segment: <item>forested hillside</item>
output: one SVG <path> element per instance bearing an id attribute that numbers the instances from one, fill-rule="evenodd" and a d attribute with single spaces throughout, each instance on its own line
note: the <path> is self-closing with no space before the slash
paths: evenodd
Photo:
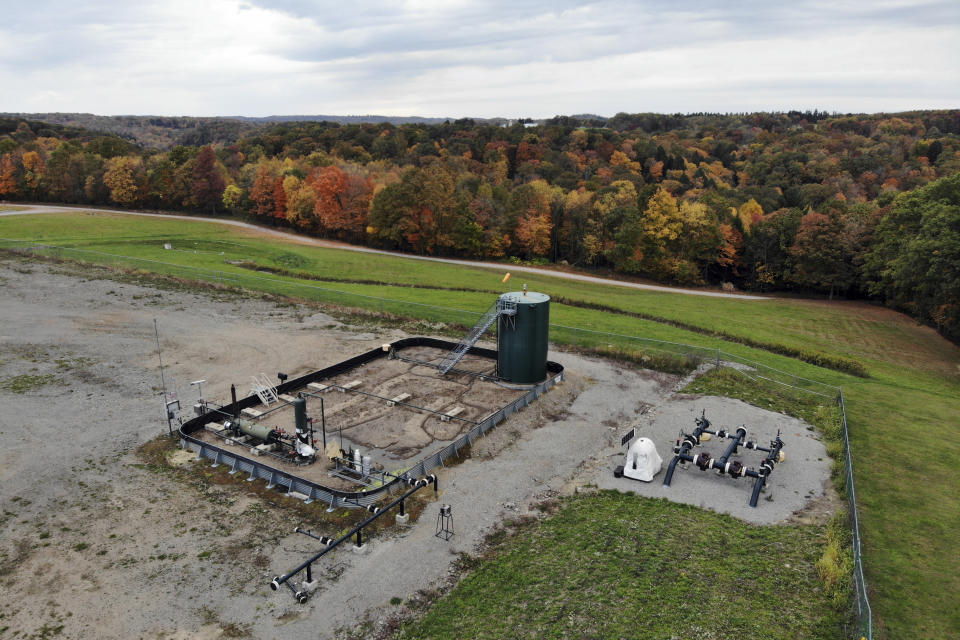
<path id="1" fill-rule="evenodd" d="M 165 151 L 141 148 L 121 138 L 14 119 L 0 120 L 0 199 L 93 204 L 242 215 L 325 237 L 413 252 L 483 258 L 509 258 L 603 268 L 680 284 L 727 283 L 754 291 L 793 290 L 850 296 L 875 296 L 911 313 L 957 341 L 960 332 L 960 110 L 843 116 L 812 112 L 711 115 L 620 114 L 607 120 L 591 116 L 554 118 L 536 126 L 521 122 L 507 128 L 466 120 L 436 124 L 349 124 L 298 122 L 220 130 Z"/>
<path id="2" fill-rule="evenodd" d="M 258 122 L 232 118 L 224 118 L 177 116 L 102 116 L 84 113 L 39 113 L 33 114 L 1 113 L 0 120 L 22 120 L 39 122 L 41 128 L 51 125 L 86 129 L 91 132 L 116 136 L 147 148 L 165 150 L 178 144 L 189 145 L 221 144 L 235 142 L 241 135 L 248 134 L 259 127 Z"/>

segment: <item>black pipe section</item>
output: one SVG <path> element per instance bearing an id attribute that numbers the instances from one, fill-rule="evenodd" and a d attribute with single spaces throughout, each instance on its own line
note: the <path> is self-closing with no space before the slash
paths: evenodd
<path id="1" fill-rule="evenodd" d="M 733 440 L 720 458 L 713 458 L 709 452 L 703 451 L 697 454 L 691 454 L 689 448 L 678 447 L 678 451 L 670 466 L 675 466 L 673 461 L 681 461 L 692 463 L 702 470 L 715 469 L 721 474 L 729 474 L 733 479 L 744 476 L 757 477 L 753 470 L 744 468 L 739 461 L 728 462 L 729 457 L 736 452 L 737 448 L 742 445 L 742 441 L 746 434 L 745 429 L 739 428 L 735 434 L 726 434 L 720 437 L 727 437 Z M 691 440 L 683 440 L 685 444 Z M 665 485 L 669 486 L 665 480 Z"/>
<path id="2" fill-rule="evenodd" d="M 362 529 L 369 524 L 386 513 L 393 507 L 397 505 L 417 491 L 431 484 L 437 489 L 437 479 L 434 473 L 419 479 L 405 479 L 411 488 L 383 508 L 376 509 L 372 515 L 357 525 L 347 533 L 332 542 L 328 543 L 326 547 L 291 571 L 283 575 L 274 577 L 270 584 L 271 589 L 275 591 L 283 584 L 287 584 L 301 604 L 307 601 L 305 596 L 301 601 L 301 595 L 307 595 L 303 592 L 297 592 L 287 583 L 290 579 L 348 539 L 357 535 L 358 546 L 362 546 Z M 296 528 L 296 532 L 305 533 Z"/>
<path id="3" fill-rule="evenodd" d="M 750 506 L 756 508 L 760 492 L 763 488 L 768 477 L 772 472 L 784 443 L 782 441 L 778 433 L 775 440 L 771 442 L 770 450 L 768 454 L 760 464 L 758 471 L 746 474 L 757 478 L 755 482 L 750 500 Z"/>
<path id="4" fill-rule="evenodd" d="M 235 420 L 239 420 L 240 410 L 237 400 L 236 389 L 235 385 L 231 384 L 231 392 L 232 406 L 234 411 L 233 416 Z"/>
<path id="5" fill-rule="evenodd" d="M 700 436 L 710 427 L 710 422 L 705 417 L 705 409 L 702 416 L 695 419 L 696 427 L 692 434 L 683 434 L 682 443 L 679 439 L 677 445 L 674 449 L 676 455 L 669 464 L 667 472 L 664 479 L 663 485 L 669 487 L 677 464 L 682 460 L 689 461 L 693 461 L 693 458 L 689 455 L 689 451 L 695 446 L 700 444 Z"/>
<path id="6" fill-rule="evenodd" d="M 714 462 L 714 468 L 716 468 L 722 473 L 726 473 L 730 470 L 726 463 L 731 455 L 737 453 L 738 448 L 743 442 L 746 435 L 746 429 L 742 427 L 737 429 L 735 435 L 727 435 L 724 431 L 719 432 L 725 435 L 719 437 L 730 437 L 732 441 L 722 456 Z"/>
<path id="7" fill-rule="evenodd" d="M 294 531 L 295 533 L 299 533 L 307 536 L 319 541 L 323 544 L 328 545 L 332 543 L 335 539 L 324 536 L 318 536 L 309 531 L 300 529 L 298 526 Z"/>
<path id="8" fill-rule="evenodd" d="M 732 434 L 724 430 L 712 431 L 704 428 L 703 433 L 707 433 L 722 438 L 729 438 L 733 439 L 738 437 L 736 433 Z M 770 448 L 763 447 L 758 444 L 751 441 L 747 441 L 740 445 L 747 449 L 751 449 L 764 452 L 769 452 Z"/>

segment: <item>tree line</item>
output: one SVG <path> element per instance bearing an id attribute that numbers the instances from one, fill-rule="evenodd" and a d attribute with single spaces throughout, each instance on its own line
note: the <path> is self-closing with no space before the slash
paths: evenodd
<path id="1" fill-rule="evenodd" d="M 146 149 L 116 136 L 16 119 L 0 120 L 0 199 L 118 205 L 123 207 L 232 214 L 348 242 L 425 254 L 520 260 L 604 269 L 684 285 L 721 284 L 759 291 L 799 290 L 852 297 L 875 297 L 911 313 L 955 340 L 960 337 L 958 209 L 960 205 L 960 110 L 872 115 L 830 115 L 822 112 L 741 114 L 620 114 L 606 121 L 560 116 L 535 126 L 521 122 L 505 127 L 465 119 L 437 124 L 341 124 L 326 122 L 288 122 L 237 133 L 218 144 Z"/>

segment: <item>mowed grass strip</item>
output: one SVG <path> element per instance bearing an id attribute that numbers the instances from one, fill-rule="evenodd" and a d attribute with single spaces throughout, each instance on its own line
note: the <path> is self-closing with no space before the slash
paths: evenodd
<path id="1" fill-rule="evenodd" d="M 555 297 L 588 304 L 597 304 L 695 326 L 699 328 L 801 350 L 818 351 L 844 357 L 873 360 L 901 365 L 905 357 L 920 370 L 939 360 L 940 340 L 933 331 L 919 335 L 913 322 L 901 315 L 863 303 L 814 301 L 784 298 L 749 301 L 673 294 L 561 280 L 548 274 L 519 273 L 505 286 L 499 280 L 512 267 L 508 263 L 496 269 L 441 264 L 352 251 L 320 248 L 281 240 L 253 231 L 203 221 L 185 221 L 115 214 L 64 213 L 0 219 L 0 236 L 117 253 L 138 258 L 171 262 L 205 270 L 239 274 L 250 270 L 229 262 L 247 261 L 275 269 L 306 272 L 336 282 L 352 279 L 447 289 L 469 288 L 494 293 L 515 289 L 525 282 L 531 290 L 542 290 Z M 486 297 L 472 293 L 472 310 L 485 311 Z M 422 300 L 445 300 L 448 296 L 423 292 Z M 174 248 L 170 252 L 162 248 L 168 241 Z M 940 367 L 935 373 L 957 373 Z"/>
<path id="2" fill-rule="evenodd" d="M 866 380 L 818 368 L 792 359 L 664 324 L 588 309 L 553 304 L 550 319 L 554 323 L 716 348 L 801 376 L 845 387 L 857 483 L 867 579 L 878 624 L 886 638 L 960 638 L 960 608 L 955 606 L 955 594 L 960 593 L 960 555 L 952 548 L 960 522 L 960 496 L 954 490 L 960 453 L 952 426 L 960 412 L 960 349 L 904 315 L 863 303 L 786 299 L 745 301 L 633 290 L 620 287 L 566 281 L 540 274 L 519 274 L 506 285 L 499 283 L 509 264 L 500 269 L 475 268 L 307 246 L 213 223 L 103 214 L 74 213 L 0 218 L 0 236 L 88 249 L 174 263 L 214 273 L 246 288 L 444 322 L 472 323 L 470 314 L 451 314 L 403 303 L 389 303 L 356 297 L 351 292 L 482 312 L 491 303 L 491 294 L 338 283 L 334 286 L 348 295 L 323 292 L 321 281 L 302 282 L 272 274 L 263 279 L 231 261 L 250 261 L 272 268 L 309 272 L 321 278 L 391 282 L 422 287 L 489 289 L 493 293 L 519 288 L 520 282 L 555 297 L 601 304 L 695 325 L 708 332 L 716 331 L 859 360 L 871 376 Z M 551 335 L 554 342 L 635 351 L 643 345 L 627 339 L 556 330 Z M 151 271 L 189 277 L 190 271 L 154 264 Z M 101 257 L 100 264 L 125 264 L 120 260 Z M 163 242 L 170 242 L 174 250 L 163 250 Z M 125 266 L 144 268 L 142 262 Z"/>
<path id="3" fill-rule="evenodd" d="M 683 505 L 616 492 L 604 491 L 564 499 L 558 512 L 540 522 L 518 526 L 506 543 L 497 546 L 448 594 L 435 603 L 422 618 L 406 625 L 395 637 L 402 639 L 523 638 L 641 639 L 646 638 L 843 638 L 843 615 L 834 608 L 821 585 L 815 565 L 822 551 L 824 527 L 754 526 L 726 516 Z"/>

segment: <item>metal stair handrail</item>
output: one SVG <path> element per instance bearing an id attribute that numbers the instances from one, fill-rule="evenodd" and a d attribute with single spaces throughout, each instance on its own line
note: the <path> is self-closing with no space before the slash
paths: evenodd
<path id="1" fill-rule="evenodd" d="M 517 300 L 499 298 L 496 302 L 490 307 L 453 350 L 446 354 L 438 366 L 439 375 L 443 375 L 450 371 L 464 356 L 469 349 L 474 345 L 500 315 L 515 316 L 517 309 Z"/>

